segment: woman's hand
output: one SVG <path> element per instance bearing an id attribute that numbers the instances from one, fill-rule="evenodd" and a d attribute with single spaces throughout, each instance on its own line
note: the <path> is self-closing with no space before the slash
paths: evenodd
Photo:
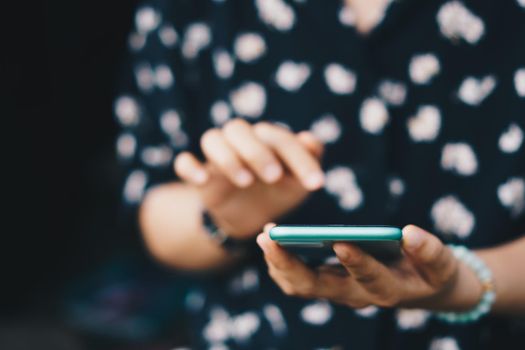
<path id="1" fill-rule="evenodd" d="M 241 119 L 235 119 L 225 124 L 221 129 L 216 128 L 208 130 L 201 138 L 201 147 L 206 159 L 203 164 L 193 154 L 186 152 L 182 153 L 175 159 L 175 171 L 180 178 L 198 188 L 204 205 L 211 214 L 219 227 L 231 235 L 241 238 L 254 235 L 267 222 L 275 219 L 299 205 L 309 193 L 322 187 L 324 179 L 319 160 L 323 150 L 322 144 L 309 132 L 293 133 L 283 127 L 271 123 L 263 122 L 252 125 Z"/>
<path id="2" fill-rule="evenodd" d="M 437 237 L 413 225 L 406 226 L 403 230 L 403 258 L 392 265 L 386 266 L 354 245 L 347 243 L 337 243 L 332 247 L 345 270 L 324 266 L 312 271 L 299 259 L 288 252 L 270 239 L 268 233 L 273 224 L 267 224 L 263 233 L 257 237 L 257 241 L 264 252 L 270 275 L 283 291 L 289 295 L 310 298 L 322 298 L 354 308 L 362 308 L 366 306 L 424 308 L 434 310 L 466 310 L 476 305 L 482 295 L 482 286 L 473 272 L 455 258 L 449 248 L 442 244 Z"/>

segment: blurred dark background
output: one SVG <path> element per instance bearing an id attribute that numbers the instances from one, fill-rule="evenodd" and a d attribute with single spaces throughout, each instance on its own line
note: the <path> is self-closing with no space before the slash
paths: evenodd
<path id="1" fill-rule="evenodd" d="M 120 174 L 114 151 L 114 140 L 118 131 L 111 112 L 119 74 L 119 64 L 126 55 L 127 35 L 133 23 L 133 11 L 138 1 L 113 2 L 96 0 L 87 2 L 57 1 L 23 2 L 3 11 L 4 22 L 1 77 L 5 152 L 2 170 L 5 175 L 4 218 L 2 229 L 2 259 L 0 309 L 0 349 L 25 349 L 20 339 L 38 329 L 56 327 L 59 334 L 51 332 L 56 339 L 65 328 L 67 335 L 71 333 L 64 318 L 64 300 L 75 284 L 98 269 L 103 269 L 114 256 L 123 256 L 134 261 L 149 261 L 141 249 L 140 239 L 135 232 L 122 230 L 118 223 L 118 205 L 120 197 Z"/>

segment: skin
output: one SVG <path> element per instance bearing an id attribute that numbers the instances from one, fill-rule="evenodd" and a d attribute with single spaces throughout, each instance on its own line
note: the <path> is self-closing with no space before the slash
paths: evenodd
<path id="1" fill-rule="evenodd" d="M 207 131 L 201 138 L 201 147 L 206 159 L 200 162 L 194 154 L 186 152 L 179 154 L 174 163 L 175 171 L 182 181 L 161 185 L 147 192 L 140 209 L 139 219 L 145 243 L 156 258 L 164 264 L 185 270 L 204 270 L 223 267 L 234 262 L 232 257 L 225 253 L 208 235 L 202 225 L 201 211 L 203 207 L 207 209 L 217 225 L 231 236 L 240 239 L 254 239 L 266 222 L 277 219 L 299 205 L 311 192 L 323 187 L 324 177 L 320 163 L 323 145 L 308 132 L 293 133 L 283 127 L 264 122 L 252 125 L 241 119 L 236 119 L 227 123 L 224 127 Z"/>
<path id="2" fill-rule="evenodd" d="M 357 29 L 360 33 L 365 34 L 369 33 L 381 20 L 383 18 L 384 12 L 390 0 L 345 0 L 346 6 L 350 7 L 355 17 L 355 25 Z"/>
<path id="3" fill-rule="evenodd" d="M 347 243 L 335 243 L 333 249 L 344 270 L 329 268 L 323 266 L 315 270 L 309 268 L 299 259 L 288 252 L 270 239 L 268 231 L 275 224 L 267 224 L 263 232 L 256 239 L 264 254 L 270 275 L 286 295 L 308 298 L 318 298 L 325 299 L 354 308 L 361 308 L 371 305 L 386 307 L 418 308 L 445 311 L 461 311 L 470 309 L 478 303 L 483 292 L 483 288 L 479 280 L 470 268 L 455 258 L 450 249 L 435 236 L 412 224 L 403 228 L 403 259 L 392 265 L 386 266 L 354 245 Z M 493 272 L 496 288 L 497 298 L 492 310 L 496 313 L 521 315 L 525 314 L 525 279 L 522 274 L 515 273 L 512 267 L 525 262 L 525 237 L 506 245 L 477 252 Z"/>
<path id="4" fill-rule="evenodd" d="M 239 261 L 238 257 L 231 256 L 209 237 L 202 225 L 201 212 L 204 206 L 210 212 L 218 226 L 234 238 L 253 240 L 264 223 L 278 218 L 299 205 L 312 192 L 322 187 L 324 181 L 320 163 L 323 147 L 309 132 L 293 133 L 282 127 L 263 122 L 253 125 L 237 118 L 220 129 L 213 129 L 202 135 L 201 146 L 206 158 L 202 161 L 189 153 L 181 153 L 175 160 L 174 168 L 181 181 L 158 186 L 147 193 L 140 210 L 140 222 L 145 242 L 154 257 L 168 266 L 183 270 L 196 271 L 224 268 Z M 268 231 L 273 224 L 268 224 L 257 239 L 268 265 L 269 274 L 286 294 L 306 298 L 322 298 L 354 308 L 376 305 L 386 307 L 422 308 L 432 310 L 466 310 L 477 304 L 482 293 L 482 286 L 470 268 L 455 259 L 448 248 L 433 235 L 411 224 L 403 229 L 403 260 L 392 266 L 385 266 L 353 245 L 345 243 L 336 243 L 333 248 L 344 270 L 323 266 L 316 270 L 309 269 L 298 259 L 269 239 Z M 514 273 L 514 267 L 525 265 L 525 237 L 502 246 L 476 251 L 493 272 L 497 295 L 493 311 L 502 314 L 525 314 L 525 275 Z"/>
<path id="5" fill-rule="evenodd" d="M 240 239 L 253 239 L 264 223 L 275 220 L 296 207 L 312 192 L 322 188 L 324 179 L 320 163 L 323 147 L 310 132 L 293 133 L 281 127 L 267 123 L 250 124 L 240 119 L 235 119 L 220 129 L 210 129 L 201 137 L 201 147 L 206 159 L 202 161 L 189 152 L 181 153 L 175 160 L 174 169 L 181 181 L 161 185 L 148 191 L 141 206 L 139 220 L 145 242 L 153 256 L 162 263 L 178 269 L 196 271 L 224 268 L 239 261 L 238 257 L 231 256 L 210 239 L 202 225 L 201 211 L 206 208 L 218 226 L 232 237 Z M 355 309 L 370 306 L 416 308 L 444 311 L 462 311 L 470 309 L 478 303 L 483 292 L 483 286 L 470 268 L 454 258 L 450 250 L 433 235 L 413 225 L 403 228 L 403 259 L 387 267 L 352 244 L 335 243 L 333 249 L 343 269 L 325 266 L 312 270 L 269 238 L 268 231 L 274 224 L 267 224 L 256 240 L 264 254 L 270 276 L 286 294 L 297 297 L 326 299 Z M 491 312 L 508 315 L 525 315 L 525 274 L 516 271 L 515 266 L 525 266 L 525 237 L 504 245 L 476 251 L 491 269 L 497 297 Z M 345 0 L 356 16 L 357 31 L 367 34 L 380 21 L 388 0 Z"/>

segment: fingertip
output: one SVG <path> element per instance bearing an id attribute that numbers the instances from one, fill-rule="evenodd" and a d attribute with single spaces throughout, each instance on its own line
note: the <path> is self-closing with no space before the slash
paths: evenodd
<path id="1" fill-rule="evenodd" d="M 304 180 L 304 187 L 310 190 L 317 190 L 321 188 L 324 184 L 325 178 L 324 179 L 324 174 L 320 171 L 316 172 L 313 172 L 306 176 Z"/>
<path id="2" fill-rule="evenodd" d="M 263 232 L 264 233 L 260 233 L 256 238 L 256 242 L 263 251 L 264 252 L 266 252 L 267 246 L 265 238 L 266 234 Z"/>
<path id="3" fill-rule="evenodd" d="M 324 149 L 324 145 L 322 141 L 311 132 L 309 131 L 302 131 L 298 133 L 298 138 L 302 144 L 308 148 L 310 152 L 312 152 L 318 159 L 322 156 Z"/>
<path id="4" fill-rule="evenodd" d="M 333 248 L 334 251 L 341 262 L 349 262 L 350 260 L 354 260 L 360 255 L 362 251 L 357 247 L 354 245 L 350 243 L 342 242 L 336 242 L 338 243 L 334 243 Z"/>
<path id="5" fill-rule="evenodd" d="M 252 174 L 248 170 L 242 169 L 235 174 L 235 181 L 238 186 L 242 188 L 244 188 L 250 186 L 254 180 L 254 178 Z"/>
<path id="6" fill-rule="evenodd" d="M 281 166 L 278 164 L 273 163 L 268 165 L 264 168 L 263 175 L 263 179 L 264 177 L 265 181 L 271 184 L 276 182 L 281 178 L 283 174 L 283 170 Z"/>
<path id="7" fill-rule="evenodd" d="M 414 225 L 408 225 L 403 228 L 402 233 L 402 239 L 403 247 L 408 250 L 412 251 L 416 250 L 421 247 L 426 237 L 426 232 L 420 228 Z"/>
<path id="8" fill-rule="evenodd" d="M 263 228 L 264 232 L 270 233 L 269 232 L 269 230 L 274 227 L 276 226 L 276 224 L 272 222 L 271 222 L 264 224 L 264 230 Z"/>
<path id="9" fill-rule="evenodd" d="M 332 248 L 336 254 L 336 255 L 340 261 L 345 261 L 348 259 L 349 255 L 349 253 L 347 247 L 344 243 L 334 243 L 333 247 Z"/>

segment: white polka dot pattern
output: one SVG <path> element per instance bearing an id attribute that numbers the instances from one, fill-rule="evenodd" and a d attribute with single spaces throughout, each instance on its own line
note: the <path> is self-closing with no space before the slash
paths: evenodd
<path id="1" fill-rule="evenodd" d="M 436 338 L 431 341 L 430 345 L 429 350 L 460 350 L 456 340 L 454 338 L 450 337 L 443 337 L 441 338 Z"/>
<path id="2" fill-rule="evenodd" d="M 369 98 L 364 100 L 359 113 L 360 123 L 363 130 L 371 134 L 380 134 L 383 130 L 389 120 L 389 113 L 384 103 L 378 98 Z"/>
<path id="3" fill-rule="evenodd" d="M 216 101 L 212 106 L 210 110 L 210 111 L 211 118 L 215 126 L 220 126 L 227 122 L 231 117 L 231 110 L 229 105 L 224 101 L 220 100 L 221 101 Z"/>
<path id="4" fill-rule="evenodd" d="M 238 342 L 245 342 L 260 328 L 260 319 L 257 313 L 249 311 L 232 317 L 227 311 L 219 307 L 215 307 L 210 314 L 210 321 L 204 329 L 203 334 L 204 337 L 209 343 L 214 344 L 223 343 L 230 339 L 232 339 Z"/>
<path id="5" fill-rule="evenodd" d="M 515 88 L 517 93 L 519 97 L 525 97 L 525 68 L 520 68 L 515 72 L 514 79 Z"/>
<path id="6" fill-rule="evenodd" d="M 254 0 L 259 14 L 260 19 L 269 26 L 278 30 L 282 31 L 286 31 L 290 30 L 293 26 L 295 22 L 296 18 L 295 13 L 291 6 L 287 4 L 282 0 Z"/>
<path id="7" fill-rule="evenodd" d="M 137 84 L 140 90 L 144 93 L 150 93 L 154 88 L 156 83 L 155 81 L 156 77 L 149 63 L 144 62 L 139 64 L 135 67 L 135 76 Z"/>
<path id="8" fill-rule="evenodd" d="M 479 79 L 472 77 L 467 77 L 460 85 L 458 93 L 458 97 L 466 104 L 474 106 L 478 105 L 492 92 L 496 85 L 496 79 L 492 76 L 487 76 L 483 78 Z"/>
<path id="9" fill-rule="evenodd" d="M 355 26 L 356 21 L 356 17 L 354 12 L 350 6 L 343 5 L 339 11 L 338 16 L 339 21 L 345 26 L 351 27 Z"/>
<path id="10" fill-rule="evenodd" d="M 233 73 L 235 67 L 235 63 L 232 57 L 226 50 L 222 49 L 216 49 L 213 54 L 213 58 L 214 68 L 216 73 L 219 78 L 226 79 L 231 77 Z"/>
<path id="11" fill-rule="evenodd" d="M 236 56 L 239 60 L 243 62 L 248 63 L 252 62 L 258 59 L 265 54 L 266 50 L 266 44 L 262 36 L 256 33 L 245 33 L 238 36 L 235 41 L 234 46 L 234 51 Z"/>
<path id="12" fill-rule="evenodd" d="M 129 174 L 124 186 L 124 199 L 129 203 L 138 203 L 142 198 L 144 191 L 148 178 L 147 174 L 141 170 L 134 170 Z"/>
<path id="13" fill-rule="evenodd" d="M 324 75 L 326 83 L 331 92 L 338 95 L 344 95 L 353 93 L 356 87 L 356 78 L 355 73 L 340 64 L 335 63 L 331 63 L 325 67 L 324 71 Z"/>
<path id="14" fill-rule="evenodd" d="M 136 148 L 136 139 L 132 134 L 128 133 L 123 133 L 118 137 L 117 142 L 117 152 L 118 156 L 124 159 L 128 159 L 134 156 Z"/>
<path id="15" fill-rule="evenodd" d="M 397 327 L 403 330 L 415 330 L 423 328 L 427 321 L 430 316 L 429 312 L 425 310 L 415 309 L 398 309 L 396 313 Z"/>
<path id="16" fill-rule="evenodd" d="M 268 321 L 274 333 L 278 336 L 284 336 L 287 332 L 287 325 L 283 315 L 281 311 L 278 306 L 272 304 L 268 304 L 263 307 L 263 314 Z"/>
<path id="17" fill-rule="evenodd" d="M 143 148 L 141 154 L 141 158 L 144 164 L 150 167 L 165 166 L 169 164 L 172 159 L 173 153 L 171 148 L 167 146 L 148 146 Z"/>
<path id="18" fill-rule="evenodd" d="M 116 116 L 118 120 L 122 126 L 134 126 L 138 124 L 139 120 L 139 107 L 135 99 L 129 96 L 119 96 L 115 102 L 114 107 L 114 111 Z"/>
<path id="19" fill-rule="evenodd" d="M 428 105 L 426 106 L 420 106 L 417 111 L 416 115 L 408 119 L 407 124 L 409 135 L 414 142 L 429 142 L 435 140 L 439 132 L 441 125 L 441 114 L 437 107 Z"/>
<path id="20" fill-rule="evenodd" d="M 311 70 L 308 64 L 290 61 L 287 60 L 280 64 L 277 70 L 276 74 L 275 79 L 278 85 L 285 90 L 292 92 L 299 90 L 305 83 L 311 73 Z"/>
<path id="21" fill-rule="evenodd" d="M 475 220 L 474 216 L 459 200 L 455 195 L 448 195 L 443 197 L 442 197 L 435 202 L 431 210 L 431 217 L 437 230 L 445 234 L 451 234 L 463 239 L 467 238 L 471 234 L 475 224 Z"/>
<path id="22" fill-rule="evenodd" d="M 316 301 L 310 304 L 309 304 L 302 309 L 300 313 L 302 320 L 307 323 L 318 326 L 323 325 L 329 321 L 332 317 L 333 312 L 332 307 L 328 302 L 324 301 Z"/>
<path id="23" fill-rule="evenodd" d="M 428 53 L 426 54 L 420 54 L 412 57 L 409 66 L 409 74 L 412 81 L 416 84 L 427 84 L 439 73 L 441 68 L 440 63 L 437 57 L 434 54 Z"/>
<path id="24" fill-rule="evenodd" d="M 446 37 L 453 41 L 460 39 L 464 40 L 470 44 L 476 44 L 485 33 L 485 26 L 483 21 L 477 16 L 473 14 L 470 10 L 466 8 L 462 2 L 458 1 L 450 1 L 442 5 L 437 15 L 437 20 L 441 33 Z"/>
<path id="25" fill-rule="evenodd" d="M 266 93 L 264 88 L 261 84 L 253 82 L 246 82 L 230 93 L 230 101 L 233 108 L 236 113 L 242 116 L 253 118 L 260 117 L 264 110 L 266 105 Z"/>
<path id="26" fill-rule="evenodd" d="M 164 65 L 158 65 L 155 69 L 155 82 L 158 87 L 163 90 L 165 90 L 171 88 L 174 82 L 174 78 L 170 68 L 166 65 L 162 64 Z"/>
<path id="27" fill-rule="evenodd" d="M 388 184 L 388 188 L 391 195 L 395 197 L 398 197 L 404 194 L 405 190 L 405 184 L 403 180 L 401 178 L 397 177 L 393 177 L 389 179 Z"/>
<path id="28" fill-rule="evenodd" d="M 344 210 L 349 210 L 349 211 L 357 209 L 363 203 L 363 194 L 357 183 L 357 181 L 354 173 L 350 168 L 341 166 L 332 169 L 326 172 L 325 188 L 327 192 L 338 198 L 339 206 Z"/>
<path id="29" fill-rule="evenodd" d="M 164 25 L 159 29 L 158 33 L 160 41 L 162 42 L 165 47 L 170 48 L 171 48 L 176 45 L 179 39 L 177 32 L 175 30 L 172 25 Z"/>
<path id="30" fill-rule="evenodd" d="M 322 8 L 330 12 L 321 29 L 312 25 L 324 12 L 311 11 L 309 0 L 253 0 L 242 4 L 249 10 L 228 18 L 232 22 L 225 25 L 221 16 L 233 7 L 231 0 L 211 0 L 205 6 L 210 10 L 179 20 L 192 5 L 173 5 L 185 9 L 174 16 L 157 3 L 153 6 L 141 5 L 135 13 L 135 25 L 127 40 L 131 57 L 130 86 L 116 99 L 113 107 L 116 120 L 122 128 L 115 145 L 116 155 L 128 169 L 123 190 L 123 200 L 137 208 L 149 187 L 161 181 L 175 181 L 172 166 L 173 158 L 182 150 L 195 151 L 202 131 L 209 127 L 220 127 L 236 116 L 252 122 L 269 121 L 295 132 L 307 129 L 326 146 L 323 167 L 327 169 L 321 205 L 315 208 L 323 220 L 337 218 L 352 222 L 374 217 L 378 220 L 418 204 L 427 214 L 425 225 L 445 240 L 462 240 L 467 246 L 472 238 L 486 234 L 482 219 L 486 213 L 477 203 L 472 188 L 479 180 L 488 185 L 483 190 L 484 201 L 511 227 L 525 213 L 525 179 L 520 163 L 524 146 L 524 126 L 518 112 L 525 97 L 525 67 L 523 63 L 503 69 L 495 63 L 487 72 L 486 65 L 468 63 L 468 55 L 461 56 L 456 52 L 480 52 L 493 46 L 494 22 L 486 16 L 484 5 L 458 0 L 446 0 L 424 13 L 427 25 L 420 29 L 425 41 L 413 46 L 396 45 L 396 52 L 379 56 L 372 50 L 365 55 L 359 49 L 362 41 L 357 40 L 356 13 L 351 7 L 337 3 Z M 204 325 L 200 330 L 204 349 L 259 346 L 260 336 L 265 335 L 270 349 L 275 338 L 285 339 L 299 328 L 325 332 L 338 326 L 342 316 L 338 307 L 322 300 L 297 301 L 294 311 L 278 297 L 265 300 L 268 280 L 265 269 L 249 264 L 234 270 L 221 287 L 222 300 L 208 290 L 190 290 L 184 301 L 187 311 L 198 314 Z M 428 310 L 397 309 L 392 314 L 398 337 L 408 338 L 419 332 L 430 332 L 428 348 L 432 350 L 459 350 L 459 336 L 437 336 Z M 479 143 L 477 124 L 464 125 L 486 116 L 502 100 L 509 104 L 501 116 L 492 116 L 494 129 L 483 145 Z M 359 322 L 374 325 L 381 309 L 373 305 L 344 313 Z M 433 172 L 430 190 L 417 183 L 407 164 Z M 485 151 L 511 166 L 504 166 L 496 179 L 489 178 L 493 160 Z M 329 253 L 319 260 L 331 265 L 341 265 L 336 257 Z M 314 346 L 320 349 L 338 347 L 339 340 Z M 324 29 L 335 34 L 317 47 Z M 517 13 L 523 12 L 523 0 L 512 3 Z M 245 304 L 257 292 L 261 304 Z M 372 33 L 378 38 L 396 28 Z M 378 171 L 369 165 L 377 154 Z M 369 207 L 379 207 L 377 216 L 372 215 Z M 406 36 L 407 43 L 413 44 L 413 38 Z M 393 161 L 406 156 L 400 164 Z M 394 1 L 391 6 L 405 6 Z"/>
<path id="31" fill-rule="evenodd" d="M 514 177 L 509 179 L 498 187 L 497 192 L 498 197 L 502 205 L 510 210 L 511 214 L 515 216 L 519 215 L 524 212 L 525 206 L 525 182 L 524 178 Z"/>
<path id="32" fill-rule="evenodd" d="M 332 114 L 327 114 L 322 116 L 312 124 L 310 131 L 321 141 L 324 143 L 333 143 L 337 141 L 341 135 L 341 126 L 338 120 Z"/>
<path id="33" fill-rule="evenodd" d="M 136 28 L 139 33 L 148 33 L 156 29 L 159 25 L 161 21 L 161 16 L 159 12 L 150 7 L 144 7 L 139 9 L 136 13 L 135 20 L 135 24 Z"/>
<path id="34" fill-rule="evenodd" d="M 523 142 L 524 136 L 524 132 L 516 123 L 512 123 L 500 136 L 498 144 L 501 151 L 505 153 L 512 153 L 517 152 L 520 148 Z"/>
<path id="35" fill-rule="evenodd" d="M 370 318 L 374 316 L 379 312 L 379 308 L 377 306 L 371 305 L 366 307 L 354 310 L 356 314 L 362 317 L 366 318 Z"/>
<path id="36" fill-rule="evenodd" d="M 401 82 L 394 81 L 390 80 L 384 80 L 379 84 L 378 91 L 379 96 L 387 103 L 394 106 L 398 106 L 402 105 L 405 101 L 407 93 L 407 89 L 405 85 Z"/>
<path id="37" fill-rule="evenodd" d="M 477 158 L 471 146 L 465 143 L 448 143 L 443 148 L 441 160 L 441 165 L 444 170 L 450 171 L 458 175 L 467 176 L 473 175 L 477 172 L 478 164 Z"/>
<path id="38" fill-rule="evenodd" d="M 188 26 L 185 33 L 183 42 L 182 47 L 182 53 L 185 58 L 189 59 L 193 59 L 197 57 L 201 50 L 205 49 L 210 44 L 211 40 L 211 32 L 209 27 L 206 23 L 198 22 L 192 24 Z"/>

